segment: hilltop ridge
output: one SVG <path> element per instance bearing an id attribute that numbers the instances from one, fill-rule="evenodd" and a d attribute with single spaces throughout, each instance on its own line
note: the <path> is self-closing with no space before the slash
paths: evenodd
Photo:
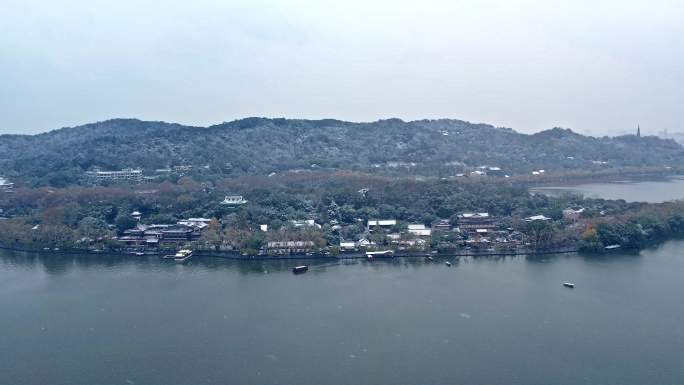
<path id="1" fill-rule="evenodd" d="M 95 169 L 116 170 L 129 167 L 151 170 L 177 165 L 190 165 L 196 168 L 202 167 L 207 175 L 226 177 L 246 175 L 260 175 L 312 168 L 356 171 L 394 175 L 450 176 L 484 165 L 501 167 L 508 174 L 527 173 L 538 168 L 553 171 L 586 170 L 601 168 L 678 166 L 684 164 L 684 148 L 673 140 L 631 135 L 599 138 L 581 135 L 568 129 L 554 128 L 532 134 L 523 134 L 511 129 L 453 119 L 403 121 L 395 118 L 369 122 L 349 122 L 333 119 L 316 120 L 251 117 L 205 127 L 189 126 L 159 121 L 144 121 L 136 119 L 114 119 L 73 127 L 63 128 L 36 135 L 0 135 L 0 165 L 3 175 L 27 181 L 33 185 L 79 183 L 85 171 Z"/>

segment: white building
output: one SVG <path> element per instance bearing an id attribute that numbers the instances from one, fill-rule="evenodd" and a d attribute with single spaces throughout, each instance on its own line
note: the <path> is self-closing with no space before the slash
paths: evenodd
<path id="1" fill-rule="evenodd" d="M 200 230 L 205 228 L 210 224 L 211 220 L 212 219 L 204 218 L 189 218 L 187 219 L 181 220 L 177 222 L 177 224 L 186 226 L 193 227 L 200 229 Z"/>
<path id="2" fill-rule="evenodd" d="M 386 220 L 368 220 L 367 224 L 367 228 L 370 229 L 373 227 L 375 227 L 388 228 L 396 225 L 397 221 L 394 219 L 388 219 Z"/>
<path id="3" fill-rule="evenodd" d="M 408 232 L 417 236 L 422 237 L 426 237 L 431 235 L 431 229 L 426 227 L 424 224 L 409 224 L 408 227 Z"/>
<path id="4" fill-rule="evenodd" d="M 532 216 L 525 218 L 525 221 L 529 222 L 538 221 L 548 221 L 552 219 L 543 215 L 534 215 L 536 216 Z"/>
<path id="5" fill-rule="evenodd" d="M 227 195 L 229 196 L 225 196 L 224 200 L 219 203 L 226 205 L 234 205 L 232 206 L 241 205 L 247 203 L 247 200 L 244 199 L 243 196 L 239 195 Z"/>
<path id="6" fill-rule="evenodd" d="M 575 220 L 579 219 L 581 215 L 585 210 L 584 208 L 578 209 L 577 210 L 572 208 L 567 208 L 562 211 L 564 219 L 569 220 Z"/>
<path id="7" fill-rule="evenodd" d="M 192 170 L 192 166 L 190 165 L 176 165 L 178 166 L 173 166 L 173 171 L 176 172 L 187 172 Z"/>
<path id="8" fill-rule="evenodd" d="M 341 241 L 339 246 L 341 250 L 355 250 L 356 248 L 357 247 L 355 242 L 351 241 Z"/>
<path id="9" fill-rule="evenodd" d="M 8 191 L 12 189 L 14 185 L 14 183 L 11 183 L 4 178 L 2 177 L 0 177 L 0 191 Z"/>
<path id="10" fill-rule="evenodd" d="M 111 181 L 142 181 L 143 177 L 142 169 L 137 169 L 128 168 L 117 171 L 101 171 L 99 170 L 86 172 L 86 175 L 92 180 L 96 182 Z"/>
<path id="11" fill-rule="evenodd" d="M 375 245 L 375 243 L 365 238 L 361 238 L 358 242 L 358 247 L 367 247 Z"/>
<path id="12" fill-rule="evenodd" d="M 387 239 L 389 239 L 393 241 L 399 241 L 401 238 L 401 234 L 397 233 L 390 233 L 392 234 L 387 234 Z"/>
<path id="13" fill-rule="evenodd" d="M 295 220 L 291 221 L 291 222 L 295 228 L 306 227 L 310 227 L 321 228 L 321 225 L 316 223 L 313 219 L 309 219 L 311 220 Z"/>

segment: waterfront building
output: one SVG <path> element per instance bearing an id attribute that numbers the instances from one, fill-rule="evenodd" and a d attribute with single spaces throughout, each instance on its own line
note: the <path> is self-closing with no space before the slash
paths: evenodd
<path id="1" fill-rule="evenodd" d="M 477 233 L 477 230 L 492 230 L 496 228 L 496 223 L 494 219 L 488 213 L 484 212 L 482 213 L 464 213 L 459 216 L 459 228 L 463 231 L 469 233 Z"/>
<path id="2" fill-rule="evenodd" d="M 161 230 L 161 234 L 162 240 L 167 241 L 187 241 L 191 240 L 194 231 L 191 227 L 183 225 L 173 225 Z"/>
<path id="3" fill-rule="evenodd" d="M 141 247 L 150 248 L 155 248 L 159 246 L 174 247 L 185 245 L 186 243 L 197 240 L 201 236 L 201 232 L 205 226 L 197 226 L 181 224 L 160 224 L 144 225 L 140 224 L 132 229 L 125 230 L 122 236 L 117 238 L 118 242 L 123 246 L 141 248 Z"/>
<path id="4" fill-rule="evenodd" d="M 314 250 L 315 246 L 314 242 L 310 241 L 277 241 L 273 242 L 268 242 L 266 247 L 269 254 L 294 254 L 310 252 Z"/>

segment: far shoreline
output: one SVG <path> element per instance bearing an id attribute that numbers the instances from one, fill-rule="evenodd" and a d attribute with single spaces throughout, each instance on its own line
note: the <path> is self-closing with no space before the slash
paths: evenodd
<path id="1" fill-rule="evenodd" d="M 674 172 L 661 173 L 657 172 L 645 172 L 623 173 L 607 175 L 585 175 L 574 177 L 560 177 L 553 174 L 535 181 L 531 180 L 526 181 L 529 185 L 528 189 L 533 190 L 539 188 L 551 188 L 556 187 L 560 188 L 573 187 L 589 184 L 608 183 L 618 184 L 623 183 L 648 182 L 669 182 L 675 179 L 684 178 L 684 172 L 678 170 Z"/>
<path id="2" fill-rule="evenodd" d="M 376 256 L 372 259 L 390 260 L 394 258 L 429 258 L 492 257 L 517 256 L 526 256 L 576 253 L 583 255 L 611 255 L 615 251 L 597 252 L 582 251 L 578 248 L 562 248 L 518 251 L 470 252 L 452 252 L 432 253 L 431 251 L 413 252 L 398 251 L 392 256 Z M 222 252 L 197 250 L 193 256 L 204 258 L 214 258 L 241 261 L 265 261 L 288 260 L 369 260 L 364 252 L 349 252 L 336 255 L 325 255 L 321 253 L 305 254 L 271 255 L 242 255 L 238 252 Z M 49 256 L 62 256 L 67 255 L 119 257 L 134 260 L 140 258 L 158 257 L 161 261 L 163 253 L 149 253 L 142 255 L 136 255 L 132 253 L 120 252 L 96 252 L 78 249 L 48 250 L 20 248 L 0 245 L 0 250 Z M 620 248 L 619 251 L 641 251 L 647 247 L 641 249 L 625 248 Z M 658 244 L 671 240 L 668 239 Z"/>

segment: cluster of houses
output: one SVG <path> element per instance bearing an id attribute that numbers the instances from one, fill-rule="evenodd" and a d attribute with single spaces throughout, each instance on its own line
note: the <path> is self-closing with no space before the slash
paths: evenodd
<path id="1" fill-rule="evenodd" d="M 486 212 L 460 213 L 455 223 L 447 219 L 438 219 L 428 226 L 422 223 L 400 223 L 395 219 L 371 219 L 366 222 L 365 233 L 357 240 L 341 240 L 337 246 L 339 252 L 353 252 L 388 249 L 414 251 L 424 251 L 430 249 L 444 250 L 462 248 L 477 250 L 490 250 L 494 248 L 509 250 L 525 245 L 525 236 L 512 228 L 504 228 L 502 221 Z M 123 249 L 130 251 L 153 249 L 171 249 L 183 247 L 200 239 L 203 230 L 209 226 L 211 219 L 203 218 L 189 218 L 173 224 L 146 225 L 140 224 L 134 228 L 125 231 L 117 239 Z M 302 254 L 321 252 L 314 242 L 309 240 L 288 240 L 267 241 L 258 253 L 268 255 Z M 321 225 L 310 219 L 308 220 L 294 220 L 289 224 L 294 228 L 305 228 L 322 229 Z M 563 219 L 575 222 L 582 214 L 585 208 L 568 208 L 563 211 Z M 226 196 L 225 203 L 231 205 L 239 205 L 247 202 L 242 196 Z M 543 215 L 535 215 L 523 219 L 527 222 L 547 222 L 553 219 Z M 142 214 L 136 211 L 130 215 L 139 222 Z M 259 225 L 261 231 L 268 232 L 268 225 Z M 331 229 L 341 229 L 338 224 Z"/>
<path id="2" fill-rule="evenodd" d="M 519 231 L 509 227 L 503 227 L 501 219 L 491 216 L 488 212 L 460 213 L 455 224 L 447 219 L 440 219 L 433 222 L 429 227 L 423 224 L 409 224 L 405 226 L 398 226 L 398 222 L 393 219 L 368 220 L 366 235 L 357 241 L 341 241 L 339 247 L 341 251 L 356 251 L 388 247 L 376 244 L 375 239 L 384 238 L 386 244 L 397 250 L 425 250 L 429 247 L 441 250 L 460 248 L 476 250 L 490 250 L 494 248 L 509 250 L 526 245 L 525 235 Z M 583 208 L 568 208 L 563 211 L 563 219 L 567 221 L 576 221 L 586 209 Z M 523 219 L 527 223 L 552 221 L 553 219 L 543 215 L 534 215 Z"/>
<path id="3" fill-rule="evenodd" d="M 467 173 L 460 173 L 453 175 L 456 177 L 468 177 L 468 176 L 472 177 L 495 176 L 509 178 L 510 176 L 504 172 L 502 168 L 497 166 L 480 166 L 475 169 Z"/>
<path id="4" fill-rule="evenodd" d="M 421 223 L 410 223 L 405 226 L 398 226 L 398 222 L 394 219 L 371 220 L 367 221 L 367 236 L 357 241 L 341 241 L 339 245 L 341 251 L 355 251 L 382 247 L 372 239 L 384 238 L 386 243 L 398 250 L 424 250 L 436 242 L 439 248 L 462 247 L 489 247 L 493 244 L 513 244 L 522 238 L 520 234 L 509 230 L 502 231 L 498 230 L 499 221 L 487 213 L 463 213 L 458 218 L 458 223 L 453 223 L 447 219 L 440 219 L 433 222 L 429 227 Z"/>

